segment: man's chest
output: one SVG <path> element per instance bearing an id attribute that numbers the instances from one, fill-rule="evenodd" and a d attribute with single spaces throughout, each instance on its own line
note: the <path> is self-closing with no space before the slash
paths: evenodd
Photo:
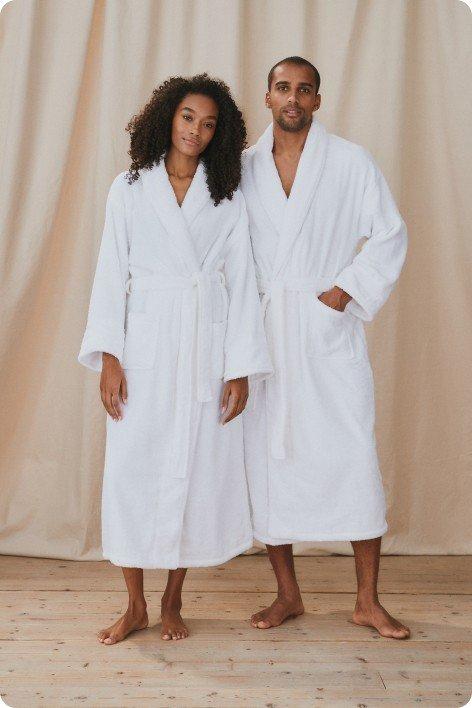
<path id="1" fill-rule="evenodd" d="M 287 158 L 279 156 L 274 156 L 274 162 L 284 191 L 287 197 L 289 197 L 296 176 L 299 160 L 299 156 L 295 159 Z"/>

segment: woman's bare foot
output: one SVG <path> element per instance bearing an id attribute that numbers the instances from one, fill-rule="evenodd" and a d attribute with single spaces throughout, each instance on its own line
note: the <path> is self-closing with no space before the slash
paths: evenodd
<path id="1" fill-rule="evenodd" d="M 144 629 L 148 626 L 148 618 L 146 605 L 136 607 L 129 607 L 123 616 L 114 624 L 106 629 L 99 631 L 98 638 L 101 643 L 110 645 L 123 640 L 133 631 Z"/>
<path id="2" fill-rule="evenodd" d="M 188 630 L 180 614 L 181 604 L 179 603 L 174 604 L 169 602 L 163 602 L 161 605 L 161 615 L 162 625 L 161 638 L 164 640 L 178 640 L 186 638 L 189 636 Z"/>
<path id="3" fill-rule="evenodd" d="M 400 639 L 406 639 L 410 637 L 410 630 L 390 615 L 378 601 L 373 601 L 367 605 L 361 605 L 358 601 L 353 614 L 353 622 L 358 625 L 365 626 L 369 626 L 375 628 L 381 636 L 389 638 Z"/>
<path id="4" fill-rule="evenodd" d="M 275 601 L 267 608 L 254 614 L 251 618 L 251 625 L 256 628 L 264 629 L 272 627 L 278 626 L 286 620 L 300 615 L 304 613 L 304 608 L 300 595 L 292 598 L 277 597 Z"/>

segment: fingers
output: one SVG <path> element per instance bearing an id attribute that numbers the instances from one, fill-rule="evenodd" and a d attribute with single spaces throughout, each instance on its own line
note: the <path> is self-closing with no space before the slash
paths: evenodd
<path id="1" fill-rule="evenodd" d="M 115 391 L 110 393 L 110 401 L 111 407 L 114 412 L 114 416 L 113 416 L 115 420 L 121 420 L 121 409 L 120 402 L 119 391 Z"/>
<path id="2" fill-rule="evenodd" d="M 106 411 L 110 417 L 114 418 L 114 412 L 111 407 L 111 404 L 110 395 L 108 391 L 104 389 L 101 389 L 101 399 Z"/>
<path id="3" fill-rule="evenodd" d="M 246 405 L 249 396 L 245 393 L 240 393 L 232 396 L 232 402 L 231 407 L 224 419 L 223 424 L 225 424 L 229 422 L 240 414 L 244 409 Z"/>
<path id="4" fill-rule="evenodd" d="M 104 387 L 101 391 L 101 399 L 104 406 L 107 412 L 113 420 L 117 421 L 121 419 L 121 410 L 119 406 L 119 398 L 118 391 L 114 392 Z"/>
<path id="5" fill-rule="evenodd" d="M 231 391 L 231 385 L 228 381 L 224 387 L 221 404 L 221 412 L 224 413 L 228 407 L 229 399 Z"/>
<path id="6" fill-rule="evenodd" d="M 121 399 L 124 404 L 126 404 L 128 395 L 127 388 L 127 383 L 124 373 L 121 382 Z"/>

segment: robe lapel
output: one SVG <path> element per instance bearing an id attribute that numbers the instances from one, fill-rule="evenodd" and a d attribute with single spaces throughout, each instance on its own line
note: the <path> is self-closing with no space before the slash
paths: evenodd
<path id="1" fill-rule="evenodd" d="M 173 248 L 189 274 L 199 270 L 199 266 L 197 257 L 183 210 L 187 197 L 190 197 L 187 211 L 190 217 L 196 214 L 203 196 L 199 195 L 201 184 L 199 185 L 201 174 L 199 174 L 197 183 L 193 185 L 198 173 L 203 169 L 200 163 L 198 167 L 181 208 L 178 204 L 164 164 L 164 160 L 162 158 L 159 165 L 141 171 L 144 194 L 153 207 L 159 219 L 169 236 L 169 244 Z M 192 191 L 197 193 L 192 195 Z"/>
<path id="2" fill-rule="evenodd" d="M 281 235 L 279 239 L 273 269 L 273 277 L 276 277 L 285 263 L 294 241 L 299 234 L 308 211 L 316 192 L 324 167 L 326 159 L 328 142 L 328 135 L 324 126 L 314 117 L 301 155 L 293 185 L 288 200 L 286 201 L 282 224 Z M 271 158 L 280 184 L 280 180 L 271 154 Z"/>
<path id="3" fill-rule="evenodd" d="M 282 233 L 287 198 L 283 189 L 277 169 L 274 162 L 272 153 L 273 143 L 273 124 L 271 123 L 256 143 L 255 150 L 256 154 L 253 163 L 253 179 L 254 187 L 265 210 L 280 240 Z"/>
<path id="4" fill-rule="evenodd" d="M 196 172 L 182 204 L 181 211 L 189 228 L 193 222 L 203 208 L 211 201 L 211 196 L 206 181 L 206 172 L 203 163 L 199 162 Z"/>

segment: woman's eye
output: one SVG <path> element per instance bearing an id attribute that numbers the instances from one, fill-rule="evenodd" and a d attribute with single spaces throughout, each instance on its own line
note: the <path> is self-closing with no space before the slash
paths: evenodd
<path id="1" fill-rule="evenodd" d="M 183 114 L 183 118 L 186 120 L 190 120 L 191 121 L 192 119 L 190 115 L 188 114 Z"/>
<path id="2" fill-rule="evenodd" d="M 214 124 L 206 124 L 206 127 L 209 129 L 213 129 L 215 127 Z"/>

